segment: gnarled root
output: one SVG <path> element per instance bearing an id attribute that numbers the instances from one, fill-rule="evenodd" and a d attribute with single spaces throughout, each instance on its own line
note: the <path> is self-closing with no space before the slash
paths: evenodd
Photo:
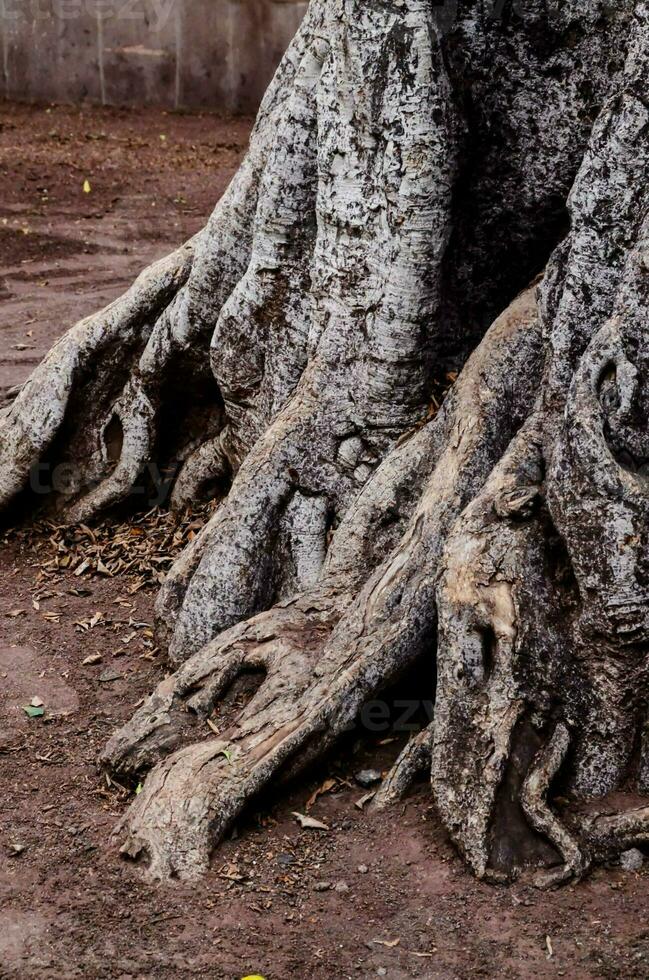
<path id="1" fill-rule="evenodd" d="M 377 798 L 377 806 L 402 794 L 415 773 L 430 763 L 438 812 L 476 875 L 500 881 L 530 870 L 539 883 L 554 884 L 582 874 L 593 858 L 644 833 L 645 813 L 599 817 L 576 829 L 555 808 L 555 794 L 602 795 L 649 778 L 649 739 L 639 734 L 647 714 L 649 612 L 647 545 L 647 226 L 649 14 L 643 2 L 589 18 L 573 5 L 537 5 L 531 18 L 508 17 L 503 30 L 474 2 L 447 41 L 439 35 L 428 0 L 368 4 L 355 0 L 314 0 L 266 99 L 242 169 L 200 237 L 141 277 L 127 296 L 65 337 L 0 421 L 0 507 L 28 483 L 30 466 L 83 458 L 62 497 L 68 519 L 81 520 L 126 498 L 146 465 L 181 464 L 172 500 L 182 506 L 202 491 L 230 493 L 168 577 L 158 601 L 159 630 L 178 669 L 109 743 L 102 763 L 127 777 L 152 770 L 120 827 L 126 854 L 147 857 L 152 875 L 190 877 L 207 867 L 211 849 L 256 792 L 319 756 L 353 723 L 362 707 L 423 656 L 438 660 L 434 723 L 407 747 Z M 539 291 L 521 294 L 468 357 L 496 294 L 504 307 L 512 292 L 504 272 L 483 304 L 473 285 L 500 260 L 499 248 L 534 253 L 515 262 L 532 276 L 548 259 L 533 229 L 549 234 L 574 175 L 568 236 L 551 257 Z M 263 677 L 240 717 L 222 724 L 215 713 L 243 672 Z M 522 125 L 522 139 L 506 157 L 508 208 L 494 185 L 494 159 Z M 436 375 L 467 361 L 439 413 L 432 401 Z M 492 141 L 460 175 L 464 106 L 468 138 Z M 604 104 L 588 141 L 587 129 L 595 90 Z M 481 201 L 478 218 L 460 202 L 462 188 Z M 504 102 L 485 76 L 506 79 Z M 614 42 L 624 68 L 608 56 Z M 193 402 L 173 402 L 180 388 Z M 593 88 L 589 58 L 599 67 Z"/>
<path id="2" fill-rule="evenodd" d="M 557 629 L 548 613 L 556 604 L 544 567 L 545 535 L 536 516 L 543 473 L 538 415 L 531 417 L 476 499 L 467 509 L 447 541 L 438 596 L 438 673 L 432 766 L 433 789 L 441 817 L 477 875 L 514 874 L 520 864 L 542 858 L 531 835 L 527 835 L 518 800 L 525 771 L 539 747 L 545 722 L 542 690 L 534 691 L 541 680 L 533 675 L 540 657 L 539 640 L 543 645 L 544 681 L 551 686 L 561 650 Z M 526 697 L 538 692 L 537 717 L 528 717 Z M 527 604 L 533 595 L 534 614 Z M 505 835 L 498 822 L 508 824 Z"/>
<path id="3" fill-rule="evenodd" d="M 398 446 L 375 471 L 334 536 L 318 582 L 300 595 L 226 631 L 188 659 L 110 742 L 101 760 L 110 769 L 130 778 L 155 767 L 119 829 L 127 838 L 125 854 L 147 853 L 152 874 L 191 876 L 205 867 L 211 849 L 252 797 L 277 776 L 298 770 L 325 751 L 352 724 L 365 701 L 379 693 L 425 651 L 435 628 L 435 608 L 423 586 L 428 577 L 433 581 L 444 532 L 484 478 L 522 418 L 514 412 L 501 415 L 504 378 L 519 414 L 532 406 L 535 370 L 540 375 L 540 339 L 532 290 L 519 298 L 491 329 L 437 417 Z M 236 677 L 244 670 L 263 671 L 264 677 L 255 695 L 231 728 L 215 737 L 202 725 Z M 412 479 L 428 481 L 423 504 L 412 492 Z M 395 552 L 381 564 L 376 563 L 389 543 Z M 485 440 L 499 424 L 503 428 L 495 442 Z"/>
<path id="4" fill-rule="evenodd" d="M 401 800 L 406 794 L 418 777 L 425 773 L 429 773 L 431 768 L 434 731 L 434 724 L 432 723 L 412 737 L 399 755 L 396 761 L 371 802 L 372 809 L 383 809 Z"/>
<path id="5" fill-rule="evenodd" d="M 588 860 L 584 851 L 553 811 L 546 800 L 552 784 L 566 758 L 570 743 L 570 735 L 565 723 L 559 723 L 549 738 L 536 755 L 525 778 L 521 793 L 521 805 L 531 827 L 554 846 L 563 860 L 562 866 L 537 872 L 533 882 L 540 887 L 549 887 L 582 875 L 588 867 Z"/>
<path id="6" fill-rule="evenodd" d="M 229 466 L 236 466 L 244 449 L 233 441 L 221 394 L 210 369 L 210 345 L 222 307 L 270 237 L 282 235 L 282 218 L 290 225 L 294 210 L 305 206 L 304 196 L 314 187 L 309 153 L 296 154 L 294 167 L 270 187 L 262 181 L 270 159 L 274 162 L 272 173 L 283 173 L 276 156 L 290 143 L 299 143 L 299 133 L 316 121 L 303 102 L 311 84 L 314 38 L 321 26 L 322 10 L 316 2 L 287 53 L 266 96 L 246 160 L 203 231 L 181 249 L 145 270 L 128 292 L 104 310 L 82 321 L 62 338 L 36 370 L 8 411 L 0 416 L 0 509 L 29 484 L 38 494 L 53 496 L 64 519 L 72 523 L 86 521 L 132 494 L 140 477 L 154 487 L 148 488 L 158 503 L 166 470 L 172 469 L 170 484 L 180 470 L 181 485 L 175 500 L 186 503 L 188 490 L 227 475 Z M 281 195 L 286 198 L 285 212 L 275 217 L 271 232 L 262 218 L 264 205 L 269 216 Z M 219 433 L 228 429 L 226 468 Z M 301 255 L 308 246 L 298 235 L 293 249 Z M 219 448 L 211 467 L 207 463 L 210 447 Z M 295 355 L 302 366 L 304 350 Z"/>
<path id="7" fill-rule="evenodd" d="M 31 469 L 38 464 L 43 467 L 70 410 L 70 401 L 85 379 L 89 385 L 76 408 L 80 413 L 77 438 L 92 432 L 98 441 L 79 455 L 79 461 L 86 460 L 84 470 L 86 483 L 98 479 L 105 470 L 115 464 L 110 443 L 111 428 L 121 430 L 119 439 L 134 459 L 151 440 L 150 423 L 151 407 L 139 386 L 127 382 L 121 397 L 114 392 L 129 374 L 131 362 L 147 342 L 154 322 L 163 314 L 190 276 L 196 244 L 195 240 L 144 272 L 124 296 L 103 311 L 81 322 L 61 339 L 35 371 L 10 408 L 0 420 L 0 506 L 5 505 L 28 484 Z M 127 478 L 126 471 L 134 472 L 130 462 L 124 461 L 113 476 L 113 485 Z M 110 375 L 93 376 L 98 360 L 111 364 Z M 72 484 L 76 486 L 80 471 L 77 466 L 72 473 Z"/>
<path id="8" fill-rule="evenodd" d="M 102 756 L 102 762 L 121 774 L 132 774 L 160 759 L 117 832 L 126 829 L 128 835 L 121 851 L 132 857 L 146 856 L 153 876 L 191 877 L 206 869 L 211 850 L 251 798 L 298 755 L 308 753 L 310 740 L 320 736 L 325 726 L 317 711 L 322 708 L 323 670 L 318 668 L 323 643 L 340 614 L 335 602 L 322 596 L 316 613 L 313 599 L 293 602 L 235 627 L 189 660 L 177 674 L 166 680 L 126 727 L 112 739 Z M 239 719 L 217 736 L 206 725 L 219 698 L 243 672 L 263 672 L 264 679 Z M 204 732 L 208 737 L 179 747 L 186 738 L 199 738 Z M 187 724 L 186 711 L 194 717 L 193 726 Z"/>
<path id="9" fill-rule="evenodd" d="M 549 355 L 537 410 L 452 532 L 447 543 L 438 598 L 440 623 L 432 769 L 433 790 L 443 821 L 478 876 L 511 879 L 529 868 L 546 885 L 579 876 L 601 849 L 609 827 L 608 846 L 630 840 L 623 828 L 642 828 L 644 814 L 595 819 L 590 828 L 570 828 L 553 810 L 551 795 L 603 796 L 634 782 L 643 771 L 634 752 L 646 714 L 648 600 L 646 586 L 648 495 L 642 468 L 647 455 L 646 428 L 647 369 L 646 180 L 649 156 L 646 134 L 649 118 L 641 90 L 649 56 L 649 24 L 646 8 L 637 8 L 621 92 L 603 108 L 571 196 L 572 233 L 552 258 L 542 289 L 540 306 Z M 592 284 L 593 289 L 575 289 L 575 283 Z"/>

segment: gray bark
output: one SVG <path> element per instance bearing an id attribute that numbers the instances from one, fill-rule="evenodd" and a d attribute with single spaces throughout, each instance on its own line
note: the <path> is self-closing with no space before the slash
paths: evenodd
<path id="1" fill-rule="evenodd" d="M 591 863 L 647 839 L 646 808 L 612 814 L 605 798 L 621 788 L 647 791 L 649 748 L 645 733 L 649 627 L 647 372 L 649 112 L 646 105 L 649 11 L 645 2 L 507 3 L 497 17 L 480 1 L 459 2 L 453 18 L 428 0 L 393 0 L 378 7 L 356 0 L 314 1 L 264 101 L 245 162 L 202 234 L 142 276 L 122 300 L 72 329 L 53 350 L 0 419 L 0 506 L 25 495 L 34 462 L 75 462 L 75 479 L 53 503 L 73 523 L 127 500 L 144 467 L 180 462 L 171 499 L 180 508 L 221 486 L 225 496 L 213 517 L 170 573 L 158 598 L 159 634 L 176 669 L 106 747 L 101 762 L 124 777 L 149 776 L 118 830 L 124 854 L 145 859 L 153 875 L 191 877 L 207 867 L 212 849 L 250 800 L 270 782 L 298 772 L 331 747 L 369 701 L 424 657 L 436 692 L 433 724 L 407 746 L 374 803 L 388 806 L 427 768 L 441 819 L 476 875 L 502 881 L 530 871 L 541 885 L 581 876 Z M 204 722 L 241 673 L 261 671 L 264 680 L 231 728 L 216 737 Z M 588 816 L 558 813 L 551 800 L 559 787 L 564 797 L 605 801 Z M 462 370 L 439 412 L 432 401 L 436 382 L 451 369 Z M 168 425 L 169 398 L 178 421 Z"/>

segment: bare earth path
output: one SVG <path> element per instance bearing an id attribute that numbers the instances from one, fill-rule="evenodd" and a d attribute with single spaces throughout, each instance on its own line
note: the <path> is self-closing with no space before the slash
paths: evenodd
<path id="1" fill-rule="evenodd" d="M 265 798 L 217 854 L 210 874 L 192 887 L 152 888 L 106 846 L 110 829 L 125 806 L 128 792 L 98 776 L 93 760 L 107 738 L 165 673 L 148 633 L 155 590 L 152 576 L 176 541 L 154 517 L 147 524 L 73 537 L 52 530 L 50 544 L 27 533 L 0 536 L 0 978 L 238 978 L 258 972 L 269 980 L 342 978 L 649 977 L 648 872 L 598 871 L 581 884 L 548 894 L 520 887 L 498 889 L 472 880 L 440 830 L 426 792 L 417 792 L 407 801 L 397 837 L 390 816 L 369 816 L 354 805 L 366 792 L 354 783 L 354 774 L 371 766 L 386 767 L 404 741 L 388 732 L 357 732 L 323 770 L 275 800 Z M 65 327 L 119 294 L 139 270 L 199 228 L 237 165 L 251 122 L 210 117 L 2 105 L 0 109 L 0 397 L 25 378 Z M 310 813 L 330 830 L 301 830 L 293 816 L 322 784 L 330 789 L 312 805 Z M 30 720 L 23 709 L 34 699 L 44 702 L 44 715 Z M 130 550 L 136 564 L 111 578 L 110 574 Z"/>

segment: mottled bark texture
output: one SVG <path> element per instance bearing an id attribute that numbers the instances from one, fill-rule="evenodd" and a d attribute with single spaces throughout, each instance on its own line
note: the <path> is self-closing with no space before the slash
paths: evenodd
<path id="1" fill-rule="evenodd" d="M 158 600 L 159 634 L 176 669 L 105 748 L 103 764 L 123 777 L 147 778 L 118 830 L 124 853 L 144 860 L 154 876 L 190 878 L 206 868 L 213 848 L 258 791 L 307 767 L 351 727 L 363 706 L 419 662 L 426 664 L 436 705 L 432 724 L 407 746 L 374 801 L 378 807 L 400 797 L 417 774 L 429 770 L 440 817 L 476 875 L 507 881 L 524 872 L 549 885 L 581 875 L 592 863 L 649 838 L 649 807 L 625 810 L 613 800 L 649 791 L 647 676 L 649 672 L 649 353 L 647 319 L 649 292 L 649 7 L 644 1 L 528 0 L 434 4 L 429 0 L 314 0 L 263 104 L 245 162 L 203 231 L 176 253 L 146 271 L 123 298 L 65 334 L 0 419 L 0 505 L 28 502 L 31 467 L 68 463 L 69 481 L 49 503 L 72 523 L 128 501 L 146 469 L 169 473 L 177 507 L 214 494 L 223 498 L 214 516 L 167 577 Z M 219 701 L 243 673 L 258 673 L 260 684 L 239 717 L 219 736 L 206 724 Z M 432 394 L 452 369 L 461 373 L 438 413 Z"/>

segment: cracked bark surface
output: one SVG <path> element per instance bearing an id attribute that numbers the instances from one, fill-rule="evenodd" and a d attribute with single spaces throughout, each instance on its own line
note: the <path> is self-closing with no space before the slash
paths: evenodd
<path id="1" fill-rule="evenodd" d="M 67 464 L 71 479 L 50 504 L 72 523 L 128 501 L 147 467 L 171 472 L 173 506 L 218 493 L 222 504 L 166 579 L 157 602 L 158 632 L 175 670 L 106 746 L 101 763 L 126 778 L 148 778 L 117 831 L 124 854 L 143 860 L 152 876 L 189 878 L 204 871 L 219 840 L 259 791 L 306 768 L 350 729 L 362 708 L 417 663 L 426 662 L 436 705 L 432 724 L 406 747 L 372 805 L 389 806 L 426 769 L 441 819 L 475 874 L 499 882 L 529 872 L 541 886 L 580 877 L 595 862 L 648 838 L 647 807 L 611 813 L 615 791 L 648 791 L 649 743 L 646 736 L 649 621 L 649 483 L 647 300 L 649 296 L 649 110 L 645 102 L 649 51 L 649 7 L 643 2 L 510 3 L 497 15 L 475 0 L 440 7 L 425 0 L 392 0 L 379 6 L 354 0 L 313 1 L 265 99 L 242 168 L 201 234 L 141 276 L 127 295 L 65 334 L 0 419 L 0 506 L 28 502 L 31 467 Z M 258 688 L 229 728 L 216 735 L 205 722 L 242 673 L 258 675 Z M 557 797 L 599 802 L 588 817 L 556 808 Z M 437 412 L 437 383 L 451 369 L 460 375 Z"/>

